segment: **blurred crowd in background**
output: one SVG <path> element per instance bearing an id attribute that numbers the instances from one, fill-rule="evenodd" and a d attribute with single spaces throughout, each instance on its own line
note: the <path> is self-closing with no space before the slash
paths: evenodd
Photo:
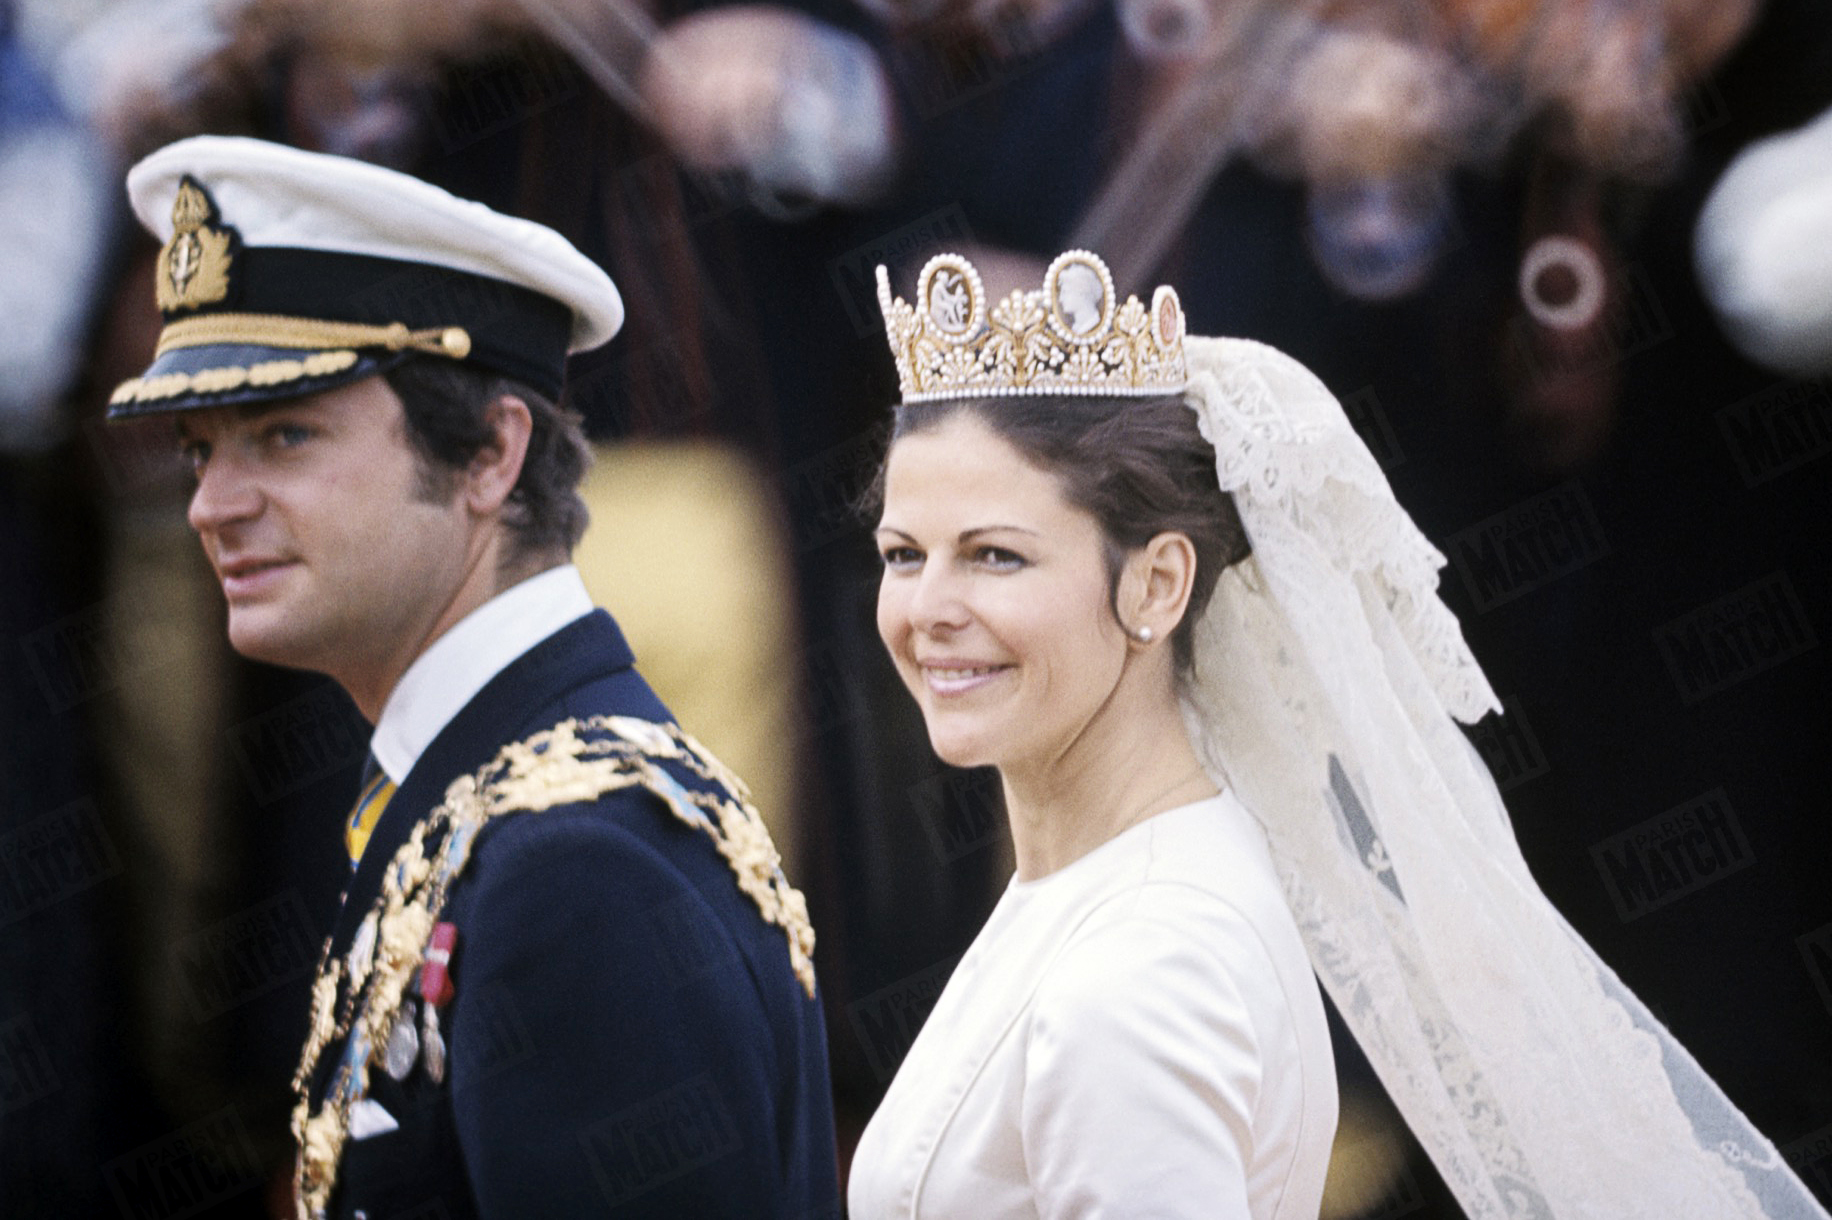
<path id="1" fill-rule="evenodd" d="M 970 253 L 996 293 L 1037 284 L 1055 252 L 1080 245 L 1108 259 L 1122 293 L 1177 285 L 1196 333 L 1253 336 L 1296 355 L 1333 387 L 1414 517 L 1448 556 L 1443 589 L 1509 712 L 1473 728 L 1544 890 L 1829 1202 L 1832 1183 L 1832 751 L 1826 750 L 1832 565 L 1832 11 L 1820 0 L 861 0 L 723 6 L 650 0 L 0 0 L 0 845 L 0 1213 L 25 1217 L 285 1215 L 288 1082 L 303 1035 L 310 975 L 345 872 L 338 826 L 356 789 L 368 728 L 334 686 L 236 659 L 223 642 L 221 598 L 184 519 L 187 482 L 167 425 L 102 426 L 108 392 L 147 362 L 160 324 L 150 288 L 155 247 L 126 213 L 121 175 L 139 155 L 191 133 L 248 134 L 383 163 L 556 228 L 613 274 L 630 309 L 622 336 L 574 363 L 570 395 L 598 446 L 581 569 L 685 724 L 751 780 L 814 915 L 845 1157 L 934 999 L 1011 872 L 995 779 L 938 765 L 874 634 L 877 560 L 856 504 L 874 472 L 895 387 L 872 288 L 879 262 L 907 296 L 923 260 L 944 248 Z M 1338 1026 L 1345 1108 L 1328 1216 L 1457 1216 Z M 539 1056 L 506 1014 L 497 1054 Z"/>

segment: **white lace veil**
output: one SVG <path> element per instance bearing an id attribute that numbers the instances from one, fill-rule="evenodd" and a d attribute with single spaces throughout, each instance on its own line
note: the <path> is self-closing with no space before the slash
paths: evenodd
<path id="1" fill-rule="evenodd" d="M 1766 1140 L 1548 902 L 1527 870 L 1492 778 L 1456 725 L 1498 710 L 1497 700 L 1435 588 L 1444 559 L 1410 520 L 1329 390 L 1297 361 L 1251 340 L 1187 338 L 1188 398 L 1216 452 L 1221 488 L 1233 493 L 1255 554 L 1225 572 L 1196 630 L 1196 673 L 1184 705 L 1198 753 L 1264 823 L 1285 891 L 1317 972 L 1402 1113 L 1469 1216 L 1608 1220 L 1827 1216 Z"/>

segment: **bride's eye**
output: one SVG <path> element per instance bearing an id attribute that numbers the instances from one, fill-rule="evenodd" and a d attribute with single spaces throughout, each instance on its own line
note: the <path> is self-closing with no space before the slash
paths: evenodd
<path id="1" fill-rule="evenodd" d="M 1017 553 L 1005 548 L 993 546 L 983 546 L 976 551 L 974 557 L 975 561 L 985 567 L 1000 571 L 1013 571 L 1028 566 L 1028 560 Z"/>
<path id="2" fill-rule="evenodd" d="M 896 570 L 905 570 L 919 565 L 922 560 L 922 554 L 918 549 L 905 545 L 893 545 L 880 548 L 880 556 L 885 568 Z"/>

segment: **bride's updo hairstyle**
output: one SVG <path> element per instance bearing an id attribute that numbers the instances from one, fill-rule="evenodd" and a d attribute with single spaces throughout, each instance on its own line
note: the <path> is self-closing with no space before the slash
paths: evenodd
<path id="1" fill-rule="evenodd" d="M 1069 395 L 962 398 L 900 405 L 895 411 L 890 447 L 903 437 L 930 431 L 962 413 L 978 418 L 1033 465 L 1056 479 L 1066 502 L 1094 517 L 1102 532 L 1109 581 L 1109 604 L 1118 622 L 1118 581 L 1125 558 L 1162 532 L 1177 532 L 1189 537 L 1196 555 L 1196 578 L 1184 616 L 1171 636 L 1176 671 L 1186 677 L 1193 669 L 1193 628 L 1211 597 L 1222 570 L 1250 554 L 1248 540 L 1231 497 L 1218 487 L 1214 450 L 1200 432 L 1196 415 L 1178 394 L 1142 398 Z M 874 506 L 882 505 L 883 468 L 871 496 Z"/>

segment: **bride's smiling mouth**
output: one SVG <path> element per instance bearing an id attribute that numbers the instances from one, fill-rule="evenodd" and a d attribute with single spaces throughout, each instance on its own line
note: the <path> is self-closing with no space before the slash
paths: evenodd
<path id="1" fill-rule="evenodd" d="M 919 668 L 928 689 L 938 695 L 959 695 L 978 689 L 1016 667 L 1009 664 L 958 662 L 919 662 Z"/>

